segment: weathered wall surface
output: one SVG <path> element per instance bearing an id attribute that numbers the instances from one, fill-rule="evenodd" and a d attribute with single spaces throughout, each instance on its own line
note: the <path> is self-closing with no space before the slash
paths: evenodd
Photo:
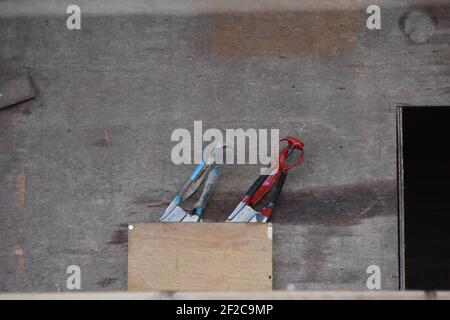
<path id="1" fill-rule="evenodd" d="M 397 7 L 382 8 L 382 30 L 367 30 L 365 8 L 353 8 L 346 3 L 345 10 L 295 7 L 291 10 L 260 10 L 240 12 L 213 10 L 196 14 L 145 10 L 144 14 L 87 14 L 82 17 L 82 31 L 68 31 L 65 26 L 65 7 L 57 14 L 16 14 L 7 0 L 7 14 L 0 18 L 0 74 L 29 73 L 38 91 L 37 99 L 0 111 L 0 291 L 43 291 L 66 290 L 66 267 L 74 263 L 82 268 L 82 290 L 127 289 L 127 224 L 134 221 L 147 222 L 156 221 L 172 195 L 193 166 L 174 166 L 170 160 L 170 135 L 176 127 L 192 130 L 194 120 L 203 120 L 203 128 L 280 128 L 280 134 L 300 137 L 306 143 L 306 162 L 289 175 L 274 221 L 274 288 L 281 289 L 292 283 L 299 289 L 366 289 L 366 267 L 373 264 L 381 266 L 383 289 L 398 289 L 398 257 L 396 169 L 396 105 L 442 105 L 450 103 L 449 7 L 427 7 L 427 12 L 439 22 L 431 38 L 423 44 L 416 44 L 405 36 L 399 28 L 399 19 L 410 7 L 406 0 Z M 256 166 L 225 167 L 220 185 L 205 217 L 207 221 L 222 221 L 259 172 Z"/>

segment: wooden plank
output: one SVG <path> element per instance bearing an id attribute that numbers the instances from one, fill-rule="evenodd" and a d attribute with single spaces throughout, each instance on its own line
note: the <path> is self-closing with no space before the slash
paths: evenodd
<path id="1" fill-rule="evenodd" d="M 259 292 L 152 292 L 128 292 L 124 291 L 108 292 L 78 292 L 24 293 L 0 293 L 0 300 L 122 300 L 126 299 L 135 300 L 213 300 L 217 299 L 224 300 L 311 300 L 450 300 L 450 291 L 389 291 L 377 290 L 355 291 L 318 291 L 281 291 Z"/>
<path id="2" fill-rule="evenodd" d="M 366 29 L 367 16 L 362 6 L 334 15 L 327 1 L 308 1 L 328 9 L 313 11 L 302 0 L 295 9 L 275 10 L 252 0 L 259 8 L 256 13 L 246 6 L 244 12 L 226 11 L 208 4 L 210 14 L 195 14 L 193 6 L 183 5 L 183 15 L 177 15 L 149 4 L 146 9 L 153 14 L 129 15 L 125 24 L 123 14 L 85 16 L 83 24 L 96 32 L 69 32 L 61 26 L 60 16 L 38 14 L 43 4 L 22 6 L 32 14 L 26 16 L 1 10 L 0 69 L 25 70 L 30 73 L 39 91 L 39 97 L 22 105 L 0 110 L 0 262 L 0 290 L 5 291 L 48 291 L 66 288 L 66 267 L 75 263 L 82 268 L 82 290 L 127 290 L 127 221 L 156 221 L 178 187 L 195 166 L 171 164 L 171 132 L 184 127 L 192 133 L 194 120 L 203 120 L 203 129 L 278 128 L 281 134 L 299 136 L 307 146 L 305 165 L 290 174 L 274 215 L 273 289 L 366 289 L 367 267 L 374 264 L 381 268 L 382 289 L 399 289 L 395 116 L 395 105 L 446 105 L 450 99 L 449 44 L 450 18 L 448 6 L 431 7 L 432 0 L 425 2 L 439 20 L 438 27 L 429 42 L 415 46 L 400 29 L 398 19 L 412 6 L 411 1 L 382 6 L 382 30 Z M 258 173 L 258 166 L 227 166 L 204 219 L 220 222 L 235 206 Z M 240 40 L 240 24 L 231 24 L 227 15 L 245 23 L 243 30 L 251 30 L 253 53 L 247 50 L 244 56 L 231 38 L 220 38 L 227 29 Z M 275 41 L 277 52 L 255 42 L 260 39 Z M 278 30 L 283 39 L 263 38 L 266 30 Z M 217 56 L 217 43 L 235 45 L 221 50 L 226 56 Z M 91 0 L 91 4 L 107 10 L 117 9 Z M 23 165 L 27 183 L 18 183 Z M 287 40 L 305 45 L 295 51 Z M 304 24 L 312 17 L 323 24 Z M 337 39 L 344 40 L 338 47 L 329 46 Z M 55 54 L 48 54 L 48 48 L 59 48 Z M 276 22 L 285 20 L 282 30 Z M 92 52 L 99 54 L 92 60 Z"/>
<path id="3" fill-rule="evenodd" d="M 272 226 L 268 224 L 197 223 L 193 224 L 181 223 L 136 223 L 129 232 L 128 263 L 128 290 L 133 291 L 166 291 L 266 291 L 272 289 Z"/>

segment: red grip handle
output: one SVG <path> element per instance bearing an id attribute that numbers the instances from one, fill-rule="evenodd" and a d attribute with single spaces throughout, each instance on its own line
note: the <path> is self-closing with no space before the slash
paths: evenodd
<path id="1" fill-rule="evenodd" d="M 287 145 L 283 147 L 279 154 L 278 161 L 277 165 L 278 165 L 277 171 L 273 174 L 268 176 L 262 184 L 250 199 L 248 199 L 248 204 L 252 206 L 256 205 L 267 193 L 271 189 L 272 189 L 277 182 L 282 172 L 286 173 L 292 168 L 300 164 L 304 161 L 304 146 L 303 142 L 296 138 L 288 136 L 281 139 L 280 138 L 280 142 L 287 142 Z M 287 159 L 294 149 L 300 150 L 300 155 L 298 160 L 292 164 L 286 165 Z"/>

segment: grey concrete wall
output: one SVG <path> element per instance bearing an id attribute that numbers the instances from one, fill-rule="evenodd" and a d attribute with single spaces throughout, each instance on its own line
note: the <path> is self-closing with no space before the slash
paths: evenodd
<path id="1" fill-rule="evenodd" d="M 116 14 L 86 13 L 82 18 L 82 30 L 70 31 L 65 28 L 65 6 L 59 12 L 52 3 L 50 12 L 19 9 L 6 0 L 4 16 L 0 7 L 0 72 L 3 76 L 18 73 L 29 73 L 37 89 L 37 99 L 0 111 L 0 291 L 65 291 L 67 265 L 75 264 L 82 268 L 82 290 L 126 290 L 127 266 L 127 223 L 156 221 L 181 182 L 188 176 L 193 166 L 174 166 L 170 160 L 170 133 L 177 128 L 192 129 L 194 120 L 203 120 L 204 128 L 280 128 L 280 134 L 298 136 L 305 142 L 306 160 L 303 166 L 290 173 L 274 219 L 274 288 L 281 289 L 292 283 L 299 289 L 366 289 L 366 267 L 374 263 L 382 269 L 382 289 L 398 289 L 398 239 L 396 175 L 396 105 L 443 105 L 449 103 L 449 7 L 427 7 L 428 15 L 436 17 L 438 24 L 430 39 L 422 44 L 415 44 L 399 29 L 399 19 L 409 8 L 408 1 L 399 2 L 399 6 L 382 8 L 382 30 L 369 30 L 365 27 L 367 15 L 364 7 L 353 7 L 346 2 L 345 10 L 328 10 L 324 7 L 264 8 L 232 12 L 212 7 L 207 11 L 172 10 L 141 4 Z M 225 167 L 220 185 L 205 217 L 207 221 L 222 221 L 258 173 L 256 166 Z"/>

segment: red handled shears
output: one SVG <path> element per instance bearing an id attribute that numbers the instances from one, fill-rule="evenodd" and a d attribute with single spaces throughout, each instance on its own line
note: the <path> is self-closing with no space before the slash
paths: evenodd
<path id="1" fill-rule="evenodd" d="M 285 182 L 288 171 L 294 167 L 300 165 L 304 160 L 304 143 L 293 137 L 286 137 L 280 140 L 280 145 L 285 144 L 280 152 L 276 161 L 268 171 L 268 174 L 259 176 L 249 189 L 240 202 L 229 216 L 226 221 L 231 222 L 266 222 L 271 216 L 274 205 L 280 194 Z M 271 189 L 268 200 L 261 212 L 256 211 L 252 207 L 258 204 Z M 287 163 L 294 150 L 298 150 L 300 154 L 294 163 Z"/>

